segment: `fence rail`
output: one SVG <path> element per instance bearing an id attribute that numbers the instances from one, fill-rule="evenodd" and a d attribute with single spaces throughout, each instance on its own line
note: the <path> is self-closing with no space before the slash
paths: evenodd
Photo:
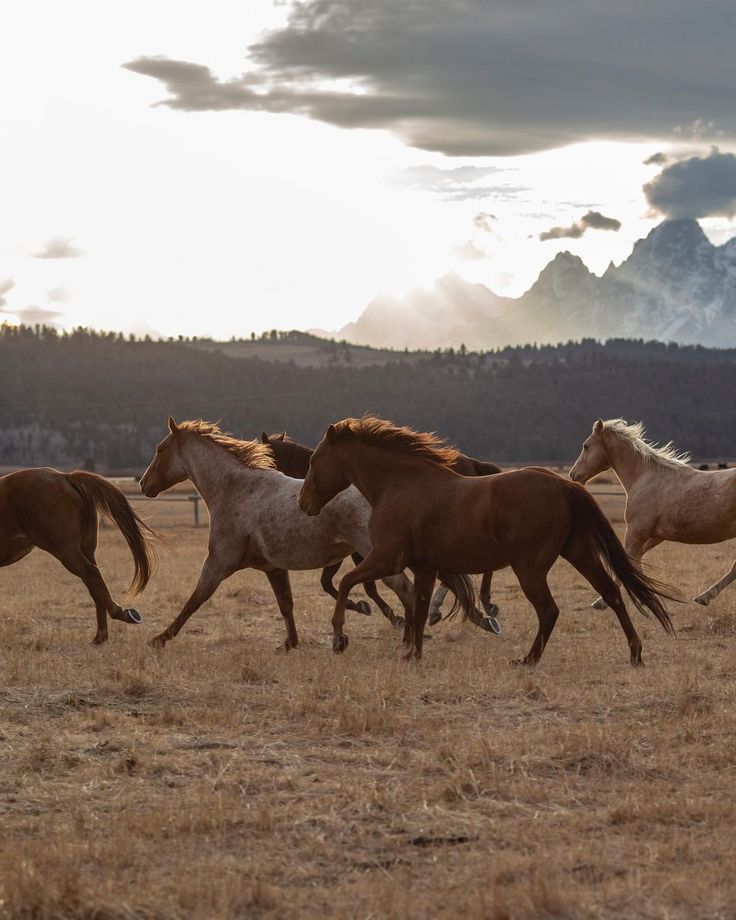
<path id="1" fill-rule="evenodd" d="M 192 503 L 194 520 L 194 527 L 200 527 L 200 519 L 199 504 L 202 499 L 200 495 L 196 494 L 190 494 L 181 496 L 165 496 L 155 499 L 158 502 L 181 502 L 186 501 Z M 129 495 L 125 497 L 130 501 L 151 501 L 154 499 L 149 499 L 142 495 Z"/>

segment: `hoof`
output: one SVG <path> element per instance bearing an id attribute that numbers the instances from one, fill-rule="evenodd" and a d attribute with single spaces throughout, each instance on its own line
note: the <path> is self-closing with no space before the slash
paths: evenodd
<path id="1" fill-rule="evenodd" d="M 367 601 L 361 600 L 355 604 L 355 611 L 364 615 L 368 616 L 372 616 L 372 611 L 370 606 Z"/>
<path id="2" fill-rule="evenodd" d="M 143 622 L 143 618 L 141 614 L 136 610 L 132 608 L 128 608 L 123 611 L 124 617 L 123 621 L 131 624 L 138 625 Z"/>
<path id="3" fill-rule="evenodd" d="M 395 616 L 391 621 L 392 626 L 399 628 L 403 628 L 405 625 L 405 618 L 400 616 Z"/>
<path id="4" fill-rule="evenodd" d="M 442 618 L 442 612 L 438 610 L 436 611 L 431 611 L 429 615 L 428 621 L 428 625 L 433 626 L 440 622 Z"/>
<path id="5" fill-rule="evenodd" d="M 601 598 L 599 598 L 591 604 L 591 608 L 598 610 L 603 610 L 607 608 L 607 603 Z"/>
<path id="6" fill-rule="evenodd" d="M 630 662 L 632 667 L 643 668 L 644 664 L 641 657 L 636 658 L 632 657 L 631 662 Z"/>
<path id="7" fill-rule="evenodd" d="M 149 641 L 149 646 L 156 649 L 162 649 L 165 645 L 168 640 L 163 634 L 156 636 Z"/>
<path id="8" fill-rule="evenodd" d="M 483 604 L 484 610 L 487 617 L 495 619 L 498 616 L 499 610 L 498 606 L 493 602 L 487 604 Z"/>
<path id="9" fill-rule="evenodd" d="M 489 615 L 482 618 L 479 624 L 481 628 L 485 631 L 495 635 L 500 635 L 502 631 L 501 626 L 497 619 L 493 616 Z"/>
<path id="10" fill-rule="evenodd" d="M 92 641 L 92 644 L 96 646 L 104 644 L 108 641 L 108 633 L 102 634 L 97 634 Z"/>
<path id="11" fill-rule="evenodd" d="M 699 604 L 703 606 L 708 606 L 709 600 L 706 595 L 701 595 L 694 598 L 694 602 Z"/>
<path id="12" fill-rule="evenodd" d="M 344 634 L 333 637 L 333 650 L 336 654 L 344 652 L 348 645 L 348 636 Z"/>

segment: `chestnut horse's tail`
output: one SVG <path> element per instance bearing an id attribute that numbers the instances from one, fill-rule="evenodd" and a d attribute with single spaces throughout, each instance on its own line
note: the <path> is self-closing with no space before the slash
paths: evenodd
<path id="1" fill-rule="evenodd" d="M 121 491 L 102 476 L 84 471 L 75 471 L 67 474 L 67 478 L 83 499 L 89 515 L 96 520 L 99 512 L 104 514 L 117 525 L 129 546 L 134 560 L 134 574 L 129 590 L 132 594 L 138 594 L 145 588 L 152 574 L 156 561 L 156 555 L 152 542 L 155 532 L 138 517 Z"/>
<path id="2" fill-rule="evenodd" d="M 629 556 L 607 518 L 593 496 L 582 486 L 576 483 L 564 481 L 568 501 L 573 514 L 574 528 L 579 528 L 591 539 L 598 554 L 611 574 L 618 578 L 638 610 L 646 616 L 650 610 L 666 631 L 674 636 L 675 630 L 661 598 L 677 600 L 669 586 L 644 574 L 639 563 Z"/>
<path id="3" fill-rule="evenodd" d="M 466 575 L 438 572 L 438 578 L 454 595 L 453 605 L 444 618 L 451 618 L 460 608 L 466 615 L 476 609 L 477 594 L 475 584 L 472 578 Z"/>

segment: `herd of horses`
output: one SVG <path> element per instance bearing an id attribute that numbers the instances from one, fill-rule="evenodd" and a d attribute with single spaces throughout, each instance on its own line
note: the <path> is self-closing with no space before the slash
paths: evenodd
<path id="1" fill-rule="evenodd" d="M 560 612 L 548 584 L 548 572 L 560 556 L 576 568 L 599 596 L 594 606 L 612 608 L 626 637 L 632 665 L 642 665 L 642 644 L 625 606 L 621 586 L 640 613 L 651 612 L 668 633 L 675 633 L 663 600 L 679 600 L 670 588 L 642 572 L 641 556 L 663 541 L 715 543 L 736 537 L 736 470 L 698 471 L 669 444 L 659 448 L 645 439 L 643 427 L 618 419 L 596 420 L 567 479 L 541 466 L 503 471 L 498 466 L 466 456 L 435 436 L 372 417 L 350 418 L 330 425 L 314 451 L 280 434 L 242 441 L 201 420 L 176 423 L 170 416 L 168 428 L 139 484 L 149 499 L 188 479 L 206 502 L 210 516 L 208 552 L 194 591 L 170 625 L 150 641 L 159 648 L 174 638 L 192 614 L 235 572 L 250 567 L 266 573 L 285 623 L 287 650 L 298 645 L 289 571 L 322 569 L 321 585 L 335 600 L 332 647 L 338 653 L 346 649 L 345 610 L 370 613 L 368 602 L 350 600 L 350 591 L 359 584 L 393 626 L 402 627 L 407 659 L 422 657 L 425 625 L 441 619 L 440 606 L 447 590 L 468 619 L 491 634 L 501 631 L 490 595 L 492 572 L 510 567 L 538 618 L 538 633 L 521 663 L 531 665 L 541 658 Z M 130 547 L 135 567 L 130 592 L 142 592 L 153 574 L 155 532 L 138 517 L 121 491 L 104 478 L 88 472 L 63 473 L 45 468 L 22 470 L 0 477 L 0 566 L 13 564 L 37 546 L 53 555 L 86 585 L 97 611 L 96 645 L 108 640 L 108 618 L 140 624 L 141 614 L 114 602 L 95 560 L 99 514 L 116 523 Z M 626 491 L 626 533 L 623 545 L 585 483 L 608 468 L 616 473 Z M 694 600 L 706 605 L 736 577 L 736 562 L 727 574 Z M 404 616 L 397 616 L 375 587 L 379 580 L 396 595 Z M 347 556 L 356 563 L 334 587 L 334 577 Z M 483 575 L 478 610 L 474 574 Z"/>

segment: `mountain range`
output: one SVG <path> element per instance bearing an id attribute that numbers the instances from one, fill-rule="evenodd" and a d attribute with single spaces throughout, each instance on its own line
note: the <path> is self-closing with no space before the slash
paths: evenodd
<path id="1" fill-rule="evenodd" d="M 631 255 L 617 267 L 612 262 L 601 277 L 591 273 L 580 258 L 566 251 L 557 254 L 541 273 L 531 288 L 519 298 L 500 297 L 482 284 L 470 284 L 454 273 L 443 276 L 429 289 L 414 289 L 400 299 L 382 294 L 370 302 L 358 320 L 343 327 L 336 335 L 353 343 L 400 348 L 437 348 L 464 344 L 471 349 L 485 349 L 532 342 L 551 344 L 584 338 L 626 337 L 718 346 L 736 346 L 736 236 L 719 247 L 711 243 L 695 219 L 665 220 L 634 245 Z"/>

